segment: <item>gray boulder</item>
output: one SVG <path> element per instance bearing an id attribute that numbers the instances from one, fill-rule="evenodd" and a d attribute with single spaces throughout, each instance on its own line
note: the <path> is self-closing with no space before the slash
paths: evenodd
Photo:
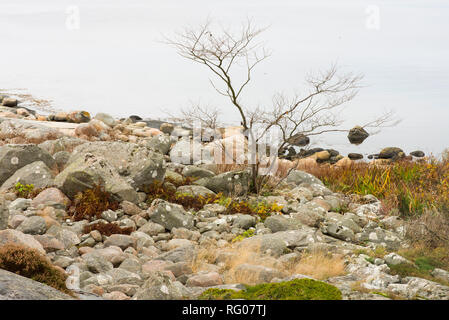
<path id="1" fill-rule="evenodd" d="M 188 298 L 191 292 L 186 288 L 178 281 L 174 281 L 166 274 L 162 272 L 157 271 L 157 272 L 152 273 L 142 286 L 136 293 L 133 297 L 134 300 L 178 300 Z"/>
<path id="2" fill-rule="evenodd" d="M 9 214 L 9 210 L 5 202 L 4 198 L 0 196 L 0 230 L 3 230 L 7 228 L 8 226 Z"/>
<path id="3" fill-rule="evenodd" d="M 94 273 L 102 273 L 107 272 L 113 269 L 113 264 L 100 255 L 91 255 L 87 256 L 85 260 L 84 260 L 89 271 L 93 272 Z"/>
<path id="4" fill-rule="evenodd" d="M 71 199 L 73 199 L 77 193 L 92 188 L 96 185 L 103 186 L 105 190 L 113 195 L 120 201 L 126 200 L 134 203 L 138 203 L 138 194 L 117 172 L 105 159 L 89 154 L 85 154 L 84 157 L 78 157 L 67 166 L 55 179 L 55 185 Z"/>
<path id="5" fill-rule="evenodd" d="M 18 275 L 5 270 L 0 269 L 0 300 L 73 300 L 74 298 L 53 288 L 39 282 Z"/>
<path id="6" fill-rule="evenodd" d="M 200 196 L 204 197 L 217 195 L 214 192 L 203 186 L 197 185 L 185 185 L 177 188 L 177 192 L 183 194 L 190 194 L 196 196 Z"/>
<path id="7" fill-rule="evenodd" d="M 154 151 L 162 154 L 165 155 L 169 152 L 171 144 L 170 137 L 166 135 L 162 134 L 160 134 L 151 138 L 146 142 L 146 146 Z"/>
<path id="8" fill-rule="evenodd" d="M 45 251 L 42 245 L 30 235 L 25 234 L 17 230 L 9 229 L 5 229 L 7 230 L 0 231 L 0 246 L 8 243 L 12 243 L 25 246 L 36 250 L 45 255 Z"/>
<path id="9" fill-rule="evenodd" d="M 311 243 L 319 242 L 321 239 L 315 235 L 315 230 L 305 227 L 300 230 L 291 230 L 278 232 L 270 234 L 258 235 L 245 239 L 237 245 L 251 250 L 267 254 L 277 257 L 281 256 L 289 249 L 293 249 L 297 247 L 305 248 Z"/>
<path id="10" fill-rule="evenodd" d="M 52 156 L 46 151 L 36 146 L 37 145 L 28 144 L 26 145 L 7 145 L 0 147 L 0 186 L 17 171 L 27 165 L 37 161 L 42 161 L 46 166 L 52 170 L 57 168 L 56 163 Z"/>
<path id="11" fill-rule="evenodd" d="M 238 196 L 246 194 L 248 192 L 250 175 L 249 171 L 246 170 L 242 171 L 238 171 L 226 172 L 212 177 L 199 179 L 193 183 L 201 185 L 217 193 L 222 193 L 226 195 L 232 194 L 233 195 Z"/>
<path id="12" fill-rule="evenodd" d="M 112 128 L 116 123 L 116 120 L 111 116 L 105 113 L 97 113 L 94 119 L 96 119 L 103 122 L 104 123 L 108 126 Z"/>
<path id="13" fill-rule="evenodd" d="M 233 226 L 239 228 L 247 230 L 248 229 L 256 225 L 256 218 L 250 215 L 246 214 L 239 214 L 234 218 L 233 225 Z"/>
<path id="14" fill-rule="evenodd" d="M 118 247 L 124 250 L 129 247 L 131 247 L 135 248 L 136 246 L 136 239 L 128 235 L 116 234 L 112 234 L 104 243 L 105 247 L 114 246 Z"/>
<path id="15" fill-rule="evenodd" d="M 192 166 L 188 165 L 190 166 L 185 166 L 182 171 L 182 175 L 186 177 L 199 178 L 206 178 L 215 176 L 215 173 L 209 170 L 195 166 Z"/>
<path id="16" fill-rule="evenodd" d="M 45 150 L 52 155 L 54 155 L 58 152 L 62 152 L 63 151 L 71 153 L 76 147 L 82 144 L 87 143 L 86 140 L 84 140 L 74 137 L 69 136 L 65 136 L 58 139 L 52 140 L 48 140 L 43 142 L 38 145 L 40 148 Z"/>
<path id="17" fill-rule="evenodd" d="M 62 151 L 55 153 L 53 156 L 57 164 L 59 171 L 62 171 L 65 167 L 70 157 L 70 153 L 66 151 Z"/>
<path id="18" fill-rule="evenodd" d="M 146 147 L 131 143 L 119 142 L 90 142 L 78 146 L 73 152 L 68 162 L 68 166 L 82 159 L 88 154 L 106 160 L 126 181 L 130 185 L 135 189 L 141 190 L 155 181 L 163 181 L 165 174 L 165 169 L 163 166 L 163 155 L 153 151 Z"/>
<path id="19" fill-rule="evenodd" d="M 28 143 L 35 143 L 37 144 L 47 140 L 56 139 L 64 135 L 59 130 L 25 120 L 13 119 L 8 120 L 0 122 L 0 139 L 9 139 L 20 138 L 24 140 Z"/>
<path id="20" fill-rule="evenodd" d="M 54 178 L 53 174 L 50 169 L 46 166 L 44 162 L 40 161 L 36 161 L 21 168 L 14 173 L 11 177 L 6 180 L 0 188 L 0 191 L 3 191 L 13 189 L 18 182 L 24 185 L 32 185 L 36 188 L 46 188 L 52 186 L 54 182 Z"/>
<path id="21" fill-rule="evenodd" d="M 181 205 L 170 203 L 160 199 L 156 199 L 152 204 L 153 209 L 151 217 L 152 221 L 165 227 L 166 229 L 171 230 L 174 228 L 184 228 L 189 229 L 193 228 L 194 223 L 193 216 L 187 213 Z"/>
<path id="22" fill-rule="evenodd" d="M 323 184 L 319 179 L 312 175 L 303 171 L 297 170 L 292 170 L 287 177 L 286 181 L 289 183 L 292 183 L 297 185 L 301 185 L 302 183 L 313 184 L 318 184 L 323 185 Z"/>
<path id="23" fill-rule="evenodd" d="M 37 235 L 41 235 L 45 233 L 47 229 L 45 219 L 39 216 L 34 216 L 26 218 L 22 223 L 21 223 L 17 229 L 17 230 L 22 232 L 26 234 Z"/>
<path id="24" fill-rule="evenodd" d="M 276 215 L 268 217 L 263 224 L 274 233 L 282 231 L 293 230 L 301 228 L 302 224 L 298 220 L 285 217 L 286 216 Z"/>

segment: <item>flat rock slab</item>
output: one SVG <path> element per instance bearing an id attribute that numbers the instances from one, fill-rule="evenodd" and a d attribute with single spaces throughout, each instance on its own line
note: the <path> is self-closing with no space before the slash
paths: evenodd
<path id="1" fill-rule="evenodd" d="M 75 300 L 72 297 L 44 284 L 38 282 L 15 274 L 4 270 L 0 269 L 0 300 Z"/>

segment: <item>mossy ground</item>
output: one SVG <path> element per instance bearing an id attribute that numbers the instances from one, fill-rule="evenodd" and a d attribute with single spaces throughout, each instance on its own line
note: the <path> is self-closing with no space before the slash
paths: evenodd
<path id="1" fill-rule="evenodd" d="M 232 290 L 222 289 L 208 289 L 198 298 L 204 300 L 230 300 L 234 299 L 257 300 L 341 300 L 342 296 L 340 290 L 333 286 L 323 282 L 310 279 L 297 279 L 285 282 L 261 284 L 253 286 L 247 286 L 246 289 L 238 292 Z"/>

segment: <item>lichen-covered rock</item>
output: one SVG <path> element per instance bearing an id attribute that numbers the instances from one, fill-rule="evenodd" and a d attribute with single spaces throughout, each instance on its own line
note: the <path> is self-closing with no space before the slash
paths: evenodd
<path id="1" fill-rule="evenodd" d="M 136 293 L 133 297 L 133 300 L 178 300 L 188 298 L 191 294 L 189 290 L 183 286 L 180 282 L 171 280 L 170 276 L 162 272 L 153 272 L 149 277 L 142 286 Z"/>
<path id="2" fill-rule="evenodd" d="M 34 162 L 41 161 L 51 170 L 56 169 L 56 163 L 52 156 L 46 151 L 40 148 L 35 145 L 29 144 L 24 145 L 7 145 L 0 147 L 0 186 L 17 171 L 25 166 Z"/>
<path id="3" fill-rule="evenodd" d="M 26 234 L 37 235 L 41 235 L 45 233 L 47 229 L 47 227 L 45 219 L 39 216 L 33 216 L 27 218 L 21 223 L 17 229 L 17 230 L 22 232 Z"/>
<path id="4" fill-rule="evenodd" d="M 0 231 L 0 245 L 3 245 L 7 243 L 13 243 L 25 246 L 34 249 L 38 250 L 40 253 L 45 254 L 45 251 L 41 244 L 30 235 L 25 234 L 17 230 L 7 229 L 6 230 Z"/>
<path id="5" fill-rule="evenodd" d="M 143 190 L 147 186 L 151 185 L 155 181 L 163 181 L 165 173 L 165 169 L 163 166 L 163 156 L 159 153 L 153 151 L 148 148 L 131 143 L 119 142 L 90 142 L 78 146 L 73 152 L 68 162 L 68 166 L 89 154 L 107 161 L 123 178 L 127 183 L 137 190 Z"/>
<path id="6" fill-rule="evenodd" d="M 268 217 L 263 224 L 274 233 L 282 231 L 291 230 L 293 230 L 301 228 L 302 224 L 301 222 L 295 219 L 285 217 L 285 216 L 276 215 Z"/>
<path id="7" fill-rule="evenodd" d="M 238 196 L 247 193 L 249 186 L 249 181 L 250 175 L 249 171 L 243 170 L 245 171 L 238 171 L 226 172 L 212 177 L 204 178 L 198 180 L 193 183 L 201 185 L 217 193 L 230 194 Z"/>
<path id="8" fill-rule="evenodd" d="M 162 134 L 160 134 L 151 138 L 146 142 L 146 146 L 151 149 L 155 151 L 164 155 L 165 155 L 169 152 L 171 144 L 170 137 Z"/>
<path id="9" fill-rule="evenodd" d="M 214 192 L 203 186 L 197 185 L 185 185 L 177 188 L 177 192 L 181 194 L 189 194 L 197 197 L 198 196 L 206 197 L 209 196 L 213 196 L 217 195 Z"/>
<path id="10" fill-rule="evenodd" d="M 44 162 L 40 161 L 36 161 L 23 167 L 18 170 L 1 185 L 0 191 L 4 191 L 9 190 L 14 188 L 17 183 L 24 185 L 33 185 L 33 187 L 37 189 L 41 189 L 49 187 L 53 185 L 54 181 L 54 176 L 51 170 L 46 166 Z"/>
<path id="11" fill-rule="evenodd" d="M 151 220 L 163 226 L 168 230 L 172 230 L 174 228 L 182 228 L 191 229 L 193 226 L 193 216 L 185 211 L 181 205 L 170 203 L 160 199 L 156 199 L 152 204 L 152 211 Z"/>
<path id="12" fill-rule="evenodd" d="M 74 298 L 53 288 L 41 283 L 4 270 L 0 270 L 0 300 L 73 300 Z"/>
<path id="13" fill-rule="evenodd" d="M 199 178 L 205 178 L 212 177 L 216 174 L 215 173 L 211 171 L 200 167 L 194 166 L 185 166 L 182 171 L 182 175 L 186 177 Z"/>
<path id="14" fill-rule="evenodd" d="M 304 183 L 311 184 L 318 184 L 323 185 L 323 184 L 319 179 L 308 173 L 303 171 L 297 170 L 292 170 L 287 177 L 286 181 L 290 183 L 292 183 L 299 186 L 300 185 Z"/>
<path id="15" fill-rule="evenodd" d="M 84 157 L 78 157 L 73 161 L 55 178 L 55 185 L 72 200 L 78 192 L 82 192 L 87 189 L 91 189 L 98 185 L 104 187 L 105 191 L 110 193 L 121 201 L 126 200 L 134 203 L 138 203 L 138 195 L 134 188 L 127 183 L 105 159 L 97 157 L 91 154 L 85 154 Z"/>
<path id="16" fill-rule="evenodd" d="M 86 141 L 75 137 L 65 136 L 58 139 L 52 140 L 48 140 L 38 145 L 40 148 L 45 150 L 52 155 L 54 155 L 58 152 L 62 152 L 63 151 L 71 153 L 76 147 L 82 144 L 87 143 Z"/>

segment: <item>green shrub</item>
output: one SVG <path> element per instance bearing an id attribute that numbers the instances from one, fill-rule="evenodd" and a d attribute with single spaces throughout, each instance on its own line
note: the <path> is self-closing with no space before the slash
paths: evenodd
<path id="1" fill-rule="evenodd" d="M 247 238 L 251 237 L 255 235 L 255 229 L 249 229 L 247 230 L 241 234 L 235 237 L 232 241 L 233 243 L 236 242 L 241 241 Z"/>
<path id="2" fill-rule="evenodd" d="M 18 197 L 23 198 L 27 198 L 32 194 L 34 190 L 34 186 L 33 184 L 29 184 L 23 185 L 22 183 L 18 182 L 17 183 L 14 188 L 14 191 Z"/>
<path id="3" fill-rule="evenodd" d="M 234 299 L 257 300 L 341 300 L 342 296 L 340 290 L 336 287 L 323 282 L 310 279 L 296 279 L 294 280 L 285 282 L 261 284 L 253 286 L 247 286 L 246 289 L 238 292 L 231 290 L 209 289 L 204 292 L 199 298 L 205 300 L 227 300 Z"/>

